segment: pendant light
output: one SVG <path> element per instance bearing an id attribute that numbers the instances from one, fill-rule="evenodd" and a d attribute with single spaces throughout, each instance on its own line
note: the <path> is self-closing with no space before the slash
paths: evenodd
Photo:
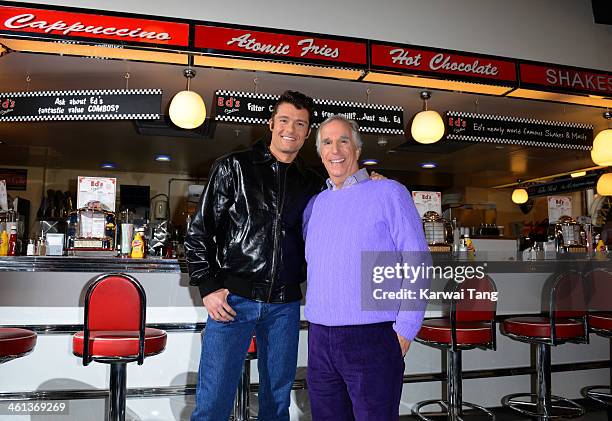
<path id="1" fill-rule="evenodd" d="M 186 89 L 175 94 L 170 103 L 169 110 L 170 120 L 179 127 L 185 129 L 193 129 L 202 125 L 206 117 L 206 108 L 203 100 L 201 96 L 195 92 L 190 90 L 190 81 L 196 74 L 195 70 L 190 67 L 184 70 L 184 75 L 187 80 Z M 189 58 L 191 63 L 192 57 Z"/>
<path id="2" fill-rule="evenodd" d="M 518 204 L 522 204 L 527 202 L 529 198 L 527 190 L 523 188 L 517 188 L 513 190 L 511 199 L 513 203 Z"/>
<path id="3" fill-rule="evenodd" d="M 427 101 L 431 98 L 431 93 L 428 91 L 421 91 L 420 96 L 423 101 L 423 111 L 417 113 L 413 119 L 411 127 L 411 134 L 414 140 L 423 144 L 431 144 L 437 142 L 443 137 L 445 130 L 444 123 L 439 113 L 433 110 L 428 110 L 428 105 Z"/>
<path id="4" fill-rule="evenodd" d="M 603 113 L 603 117 L 608 120 L 608 128 L 605 129 L 598 133 L 593 142 L 593 148 L 591 151 L 591 156 L 594 163 L 603 166 L 612 166 L 612 128 L 610 128 L 610 119 L 612 119 L 612 112 L 608 110 Z"/>
<path id="5" fill-rule="evenodd" d="M 598 179 L 596 189 L 598 195 L 605 196 L 612 196 L 612 173 L 605 173 Z"/>

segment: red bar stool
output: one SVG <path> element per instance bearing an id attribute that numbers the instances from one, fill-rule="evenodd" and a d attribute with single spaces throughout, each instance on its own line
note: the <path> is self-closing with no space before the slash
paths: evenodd
<path id="1" fill-rule="evenodd" d="M 468 408 L 486 416 L 493 421 L 495 418 L 494 414 L 482 406 L 462 401 L 462 366 L 461 351 L 477 348 L 487 350 L 496 350 L 496 330 L 495 325 L 496 301 L 484 300 L 478 300 L 470 296 L 468 289 L 487 294 L 496 293 L 496 287 L 494 283 L 489 277 L 467 279 L 461 284 L 453 281 L 449 284 L 453 292 L 464 292 L 463 298 L 450 300 L 450 317 L 425 320 L 415 340 L 422 344 L 447 351 L 447 400 L 428 400 L 417 403 L 411 412 L 420 419 L 428 421 L 433 419 L 422 414 L 423 410 L 426 406 L 435 405 L 442 407 L 449 420 L 461 420 L 463 416 L 463 407 Z"/>
<path id="2" fill-rule="evenodd" d="M 18 358 L 22 357 L 30 353 L 35 347 L 37 336 L 35 332 L 29 330 L 18 328 L 0 328 L 0 364 Z"/>
<path id="3" fill-rule="evenodd" d="M 515 317 L 506 319 L 501 326 L 501 333 L 512 339 L 530 344 L 537 345 L 536 351 L 537 393 L 517 393 L 502 397 L 502 404 L 524 415 L 545 420 L 557 418 L 570 418 L 582 416 L 585 412 L 582 406 L 568 399 L 551 394 L 551 358 L 550 347 L 569 342 L 574 343 L 588 343 L 588 333 L 586 321 L 586 307 L 584 295 L 584 286 L 581 274 L 574 270 L 553 276 L 548 301 L 545 305 L 548 309 L 545 315 L 538 317 Z"/>
<path id="4" fill-rule="evenodd" d="M 161 353 L 166 346 L 166 331 L 145 327 L 146 309 L 146 298 L 144 290 L 138 281 L 129 275 L 118 273 L 100 275 L 88 288 L 85 299 L 84 316 L 84 330 L 73 335 L 73 353 L 77 356 L 82 357 L 83 365 L 87 366 L 91 361 L 110 364 L 110 380 L 109 419 L 113 421 L 121 421 L 125 419 L 127 363 L 137 361 L 139 365 L 143 364 L 144 358 Z"/>
<path id="5" fill-rule="evenodd" d="M 248 350 L 240 380 L 238 386 L 233 412 L 231 419 L 235 421 L 249 421 L 253 418 L 250 417 L 250 404 L 249 400 L 250 396 L 250 361 L 257 358 L 257 352 L 256 337 L 253 336 Z"/>
<path id="6" fill-rule="evenodd" d="M 593 333 L 605 338 L 612 339 L 612 303 L 609 301 L 612 296 L 612 272 L 601 268 L 592 271 L 586 275 L 587 287 L 590 294 L 589 305 L 589 312 L 587 318 L 589 333 Z M 589 386 L 582 389 L 581 393 L 585 398 L 589 398 L 606 406 L 612 407 L 612 393 L 611 386 Z M 612 368 L 610 372 L 611 383 L 612 385 Z"/>

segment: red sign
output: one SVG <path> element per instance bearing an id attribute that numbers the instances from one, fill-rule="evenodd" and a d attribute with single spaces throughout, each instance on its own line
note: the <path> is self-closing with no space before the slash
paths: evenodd
<path id="1" fill-rule="evenodd" d="M 397 69 L 412 73 L 422 72 L 449 75 L 456 75 L 471 78 L 479 78 L 513 82 L 516 81 L 516 67 L 514 62 L 509 60 L 503 60 L 480 56 L 471 56 L 407 46 L 396 46 L 371 43 L 371 61 L 372 67 L 381 67 Z"/>
<path id="2" fill-rule="evenodd" d="M 576 69 L 558 66 L 540 65 L 520 63 L 520 76 L 521 82 L 552 88 L 556 88 L 567 91 L 572 91 L 598 93 L 605 96 L 612 96 L 612 74 L 610 73 Z"/>
<path id="3" fill-rule="evenodd" d="M 199 49 L 215 50 L 213 52 L 236 52 L 245 55 L 270 57 L 277 58 L 282 57 L 298 59 L 322 61 L 363 66 L 367 64 L 366 46 L 365 42 L 339 40 L 335 39 L 314 37 L 307 34 L 302 35 L 284 34 L 214 26 L 197 25 L 195 29 L 195 47 Z"/>
<path id="4" fill-rule="evenodd" d="M 154 20 L 131 18 L 39 9 L 5 6 L 0 6 L 0 32 L 21 33 L 43 35 L 54 35 L 62 37 L 94 38 L 95 39 L 178 46 L 188 46 L 189 36 L 189 24 Z"/>

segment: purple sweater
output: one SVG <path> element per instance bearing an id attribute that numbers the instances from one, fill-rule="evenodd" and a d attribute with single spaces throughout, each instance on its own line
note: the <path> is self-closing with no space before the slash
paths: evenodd
<path id="1" fill-rule="evenodd" d="M 423 309 L 416 311 L 399 311 L 399 303 L 397 311 L 363 311 L 361 301 L 361 251 L 415 251 L 424 252 L 428 250 L 420 218 L 407 189 L 399 183 L 391 180 L 366 181 L 338 190 L 325 190 L 311 200 L 304 212 L 304 231 L 307 266 L 307 287 L 305 315 L 310 322 L 327 326 L 359 325 L 393 321 L 395 331 L 411 341 L 420 329 L 424 313 Z"/>

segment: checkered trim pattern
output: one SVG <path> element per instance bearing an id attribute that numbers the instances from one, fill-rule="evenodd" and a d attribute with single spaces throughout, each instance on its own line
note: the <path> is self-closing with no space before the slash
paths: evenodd
<path id="1" fill-rule="evenodd" d="M 525 118 L 521 118 L 506 116 L 470 113 L 453 111 L 446 111 L 447 116 L 454 117 L 477 118 L 482 119 L 495 120 L 531 124 L 535 124 L 582 129 L 593 129 L 593 126 L 588 124 L 567 122 L 540 120 Z"/>
<path id="2" fill-rule="evenodd" d="M 236 96 L 250 98 L 255 99 L 278 100 L 280 97 L 280 95 L 268 94 L 263 94 L 247 92 L 233 91 L 219 90 L 215 91 L 215 95 L 232 96 Z"/>
<path id="3" fill-rule="evenodd" d="M 111 90 L 78 90 L 56 91 L 43 91 L 21 92 L 0 93 L 0 96 L 5 97 L 33 97 L 56 96 L 79 95 L 162 95 L 162 89 L 113 89 Z"/>
<path id="4" fill-rule="evenodd" d="M 32 116 L 4 117 L 0 117 L 0 121 L 7 122 L 45 121 L 56 121 L 85 120 L 118 120 L 125 119 L 130 120 L 134 119 L 147 120 L 159 119 L 161 114 L 102 114 L 100 115 L 54 115 Z"/>
<path id="5" fill-rule="evenodd" d="M 476 136 L 472 136 L 448 134 L 446 139 L 452 140 L 476 142 L 495 143 L 518 145 L 537 147 L 542 147 L 566 149 L 572 149 L 588 151 L 592 150 L 592 145 L 583 145 L 573 144 L 557 143 L 545 142 L 531 141 L 512 139 L 500 139 Z"/>
<path id="6" fill-rule="evenodd" d="M 251 124 L 264 124 L 262 125 L 268 124 L 268 119 L 258 118 L 237 117 L 233 116 L 217 115 L 215 117 L 215 121 L 232 122 L 244 123 Z"/>

